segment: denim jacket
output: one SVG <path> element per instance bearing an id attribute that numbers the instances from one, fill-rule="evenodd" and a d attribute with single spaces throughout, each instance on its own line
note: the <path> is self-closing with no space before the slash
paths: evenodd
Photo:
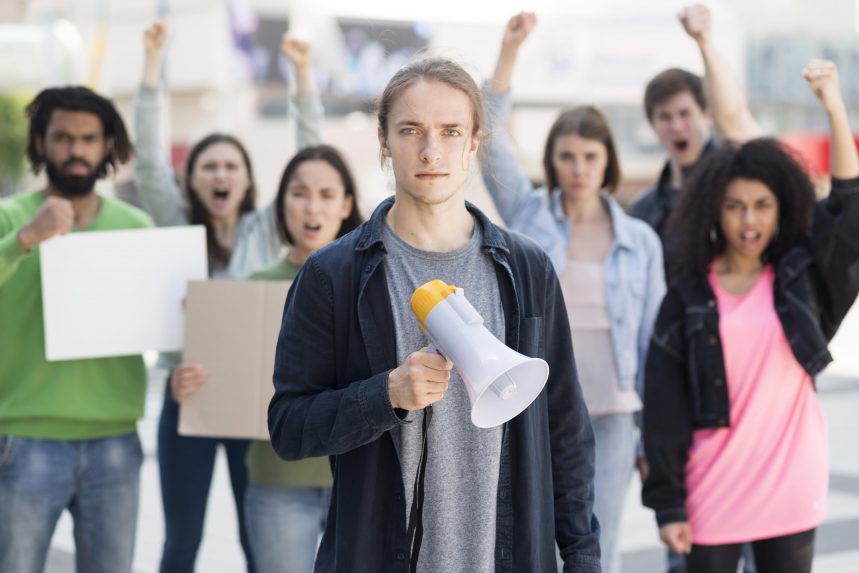
<path id="1" fill-rule="evenodd" d="M 628 389 L 634 387 L 643 395 L 643 368 L 654 321 L 665 291 L 665 285 L 662 248 L 658 236 L 648 225 L 626 214 L 614 199 L 603 194 L 602 201 L 612 220 L 613 242 L 604 262 L 603 271 L 613 347 L 621 388 Z M 564 213 L 559 188 L 550 194 L 544 186 L 534 190 L 518 163 L 505 129 L 511 106 L 510 93 L 497 93 L 484 86 L 489 138 L 485 144 L 489 154 L 482 168 L 483 179 L 503 220 L 508 227 L 532 238 L 547 252 L 557 272 L 562 272 L 566 265 L 571 223 Z"/>
<path id="2" fill-rule="evenodd" d="M 728 427 L 730 423 L 730 405 L 719 328 L 717 300 L 705 276 L 695 280 L 681 279 L 671 285 L 659 312 L 647 361 L 644 413 L 644 445 L 651 471 L 642 492 L 644 505 L 654 509 L 659 524 L 686 520 L 684 471 L 694 429 Z M 791 249 L 778 262 L 775 269 L 774 299 L 775 309 L 796 360 L 811 377 L 817 375 L 832 359 L 827 347 L 859 291 L 859 180 L 834 180 L 831 195 L 816 206 L 812 234 L 806 242 Z"/>
<path id="3" fill-rule="evenodd" d="M 387 391 L 388 374 L 397 366 L 394 321 L 382 262 L 386 254 L 381 235 L 384 216 L 394 202 L 389 198 L 356 230 L 313 254 L 301 269 L 289 292 L 276 352 L 274 375 L 275 393 L 269 408 L 269 428 L 273 447 L 282 458 L 290 460 L 329 454 L 334 481 L 326 530 L 317 556 L 316 571 L 407 571 L 409 566 L 404 487 L 401 469 L 390 431 L 405 423 L 405 411 L 393 409 Z M 504 425 L 497 499 L 495 571 L 548 571 L 554 569 L 556 540 L 567 571 L 600 572 L 597 520 L 592 516 L 594 460 L 593 434 L 576 375 L 567 317 L 557 279 L 546 255 L 528 239 L 495 227 L 478 209 L 466 205 L 483 231 L 483 249 L 494 261 L 505 319 L 505 342 L 520 353 L 544 358 L 550 366 L 549 381 L 540 396 L 522 413 Z"/>

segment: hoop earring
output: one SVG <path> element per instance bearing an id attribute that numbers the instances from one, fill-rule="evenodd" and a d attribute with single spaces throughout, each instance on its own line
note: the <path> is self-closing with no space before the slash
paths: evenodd
<path id="1" fill-rule="evenodd" d="M 709 232 L 709 239 L 712 245 L 716 246 L 718 242 L 718 237 L 717 233 L 716 226 L 717 225 L 713 224 L 710 229 Z"/>

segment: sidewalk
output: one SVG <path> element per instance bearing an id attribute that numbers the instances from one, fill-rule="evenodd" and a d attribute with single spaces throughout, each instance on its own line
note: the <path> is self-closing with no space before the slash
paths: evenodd
<path id="1" fill-rule="evenodd" d="M 831 347 L 836 361 L 818 381 L 819 395 L 829 427 L 831 478 L 828 517 L 818 531 L 814 573 L 859 573 L 859 438 L 859 304 L 851 313 Z M 163 538 L 163 520 L 161 508 L 156 450 L 157 423 L 163 397 L 164 373 L 153 369 L 147 397 L 146 416 L 139 426 L 145 457 L 141 478 L 141 497 L 134 568 L 136 573 L 157 573 Z M 211 490 L 204 539 L 197 562 L 197 571 L 204 573 L 235 573 L 243 571 L 243 557 L 238 542 L 235 514 L 225 460 L 219 453 Z M 620 544 L 624 555 L 623 573 L 651 573 L 664 571 L 664 550 L 659 542 L 652 513 L 641 506 L 638 495 L 640 484 L 636 481 L 628 491 Z M 52 550 L 46 571 L 50 573 L 72 573 L 74 569 L 72 523 L 66 512 L 59 523 L 52 542 Z"/>

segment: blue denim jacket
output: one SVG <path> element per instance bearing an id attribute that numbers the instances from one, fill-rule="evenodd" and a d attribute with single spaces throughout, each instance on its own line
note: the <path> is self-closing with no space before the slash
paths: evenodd
<path id="1" fill-rule="evenodd" d="M 634 387 L 643 395 L 644 366 L 652 329 L 665 289 L 662 247 L 658 236 L 647 224 L 626 214 L 614 199 L 604 195 L 601 202 L 611 217 L 614 240 L 604 262 L 605 293 L 612 325 L 611 333 L 621 388 Z M 532 238 L 547 252 L 557 272 L 562 272 L 566 264 L 571 223 L 564 213 L 560 189 L 550 194 L 545 187 L 534 189 L 519 165 L 504 127 L 510 114 L 511 101 L 508 93 L 496 93 L 484 86 L 488 135 L 488 140 L 484 142 L 488 153 L 482 169 L 483 180 L 507 226 Z"/>
<path id="2" fill-rule="evenodd" d="M 401 469 L 390 431 L 404 423 L 404 411 L 392 409 L 387 390 L 388 375 L 397 365 L 394 320 L 382 263 L 386 253 L 381 237 L 383 218 L 394 202 L 388 198 L 361 227 L 310 256 L 301 269 L 287 297 L 274 366 L 275 393 L 269 408 L 269 428 L 273 447 L 282 458 L 290 460 L 329 454 L 334 481 L 326 529 L 317 556 L 315 571 L 409 571 L 404 488 Z M 505 343 L 522 354 L 544 358 L 551 368 L 546 388 L 525 411 L 504 425 L 497 499 L 495 572 L 554 571 L 556 541 L 567 572 L 600 572 L 597 520 L 593 515 L 594 436 L 576 375 L 567 317 L 559 284 L 548 258 L 532 241 L 494 226 L 478 209 L 466 205 L 483 231 L 482 250 L 493 259 L 505 318 Z"/>
<path id="3" fill-rule="evenodd" d="M 659 312 L 646 367 L 647 382 L 644 407 L 644 439 L 646 454 L 651 470 L 642 490 L 643 504 L 655 510 L 658 524 L 688 520 L 684 507 L 686 497 L 685 468 L 694 429 L 728 427 L 730 423 L 730 402 L 720 336 L 718 305 L 707 277 L 683 277 L 672 283 Z M 859 293 L 859 183 L 858 179 L 834 180 L 830 196 L 817 204 L 811 236 L 785 253 L 775 265 L 774 306 L 795 359 L 811 377 L 818 375 L 832 359 L 827 346 Z"/>

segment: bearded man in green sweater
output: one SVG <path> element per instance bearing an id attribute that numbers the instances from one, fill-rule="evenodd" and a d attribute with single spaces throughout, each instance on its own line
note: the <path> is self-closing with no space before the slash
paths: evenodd
<path id="1" fill-rule="evenodd" d="M 0 431 L 0 571 L 42 572 L 55 525 L 64 508 L 69 510 L 74 520 L 77 571 L 123 573 L 131 570 L 139 494 L 139 473 L 142 455 L 135 422 L 143 415 L 146 375 L 141 355 L 47 362 L 45 353 L 39 246 L 45 240 L 64 233 L 150 227 L 153 223 L 141 210 L 94 192 L 95 182 L 129 159 L 132 147 L 121 118 L 110 101 L 83 87 L 44 89 L 26 108 L 30 121 L 27 155 L 35 174 L 46 169 L 48 187 L 0 201 Z"/>

